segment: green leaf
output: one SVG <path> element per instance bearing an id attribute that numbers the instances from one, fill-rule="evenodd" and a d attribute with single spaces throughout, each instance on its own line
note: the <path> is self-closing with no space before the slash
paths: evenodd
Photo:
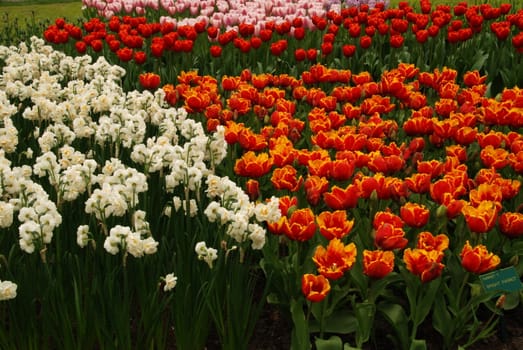
<path id="1" fill-rule="evenodd" d="M 377 309 L 385 318 L 393 328 L 401 345 L 401 348 L 406 348 L 409 342 L 408 327 L 408 319 L 404 309 L 401 305 L 397 304 L 383 303 L 377 304 Z"/>
<path id="2" fill-rule="evenodd" d="M 520 304 L 521 300 L 521 293 L 522 292 L 518 291 L 516 292 L 512 292 L 505 295 L 505 300 L 503 305 L 503 309 L 506 310 L 511 310 L 515 308 Z"/>
<path id="3" fill-rule="evenodd" d="M 430 282 L 423 284 L 421 288 L 426 288 L 425 292 L 426 292 L 423 296 L 415 306 L 415 310 L 410 310 L 414 315 L 413 323 L 417 326 L 422 323 L 429 313 L 433 306 L 435 298 L 438 293 L 440 289 L 441 281 L 441 277 L 440 277 Z"/>
<path id="4" fill-rule="evenodd" d="M 362 344 L 368 341 L 370 337 L 370 333 L 373 328 L 373 324 L 376 311 L 376 306 L 374 303 L 365 302 L 356 304 L 355 308 L 355 312 L 358 323 L 358 328 L 356 334 L 356 340 L 357 346 L 361 347 Z"/>
<path id="5" fill-rule="evenodd" d="M 332 336 L 328 339 L 315 338 L 315 345 L 317 350 L 341 350 L 343 347 L 343 343 L 341 339 L 337 336 Z"/>
<path id="6" fill-rule="evenodd" d="M 523 255 L 523 241 L 516 241 L 512 242 L 510 241 L 506 241 L 509 243 L 503 247 L 505 252 L 507 253 L 511 253 L 515 255 Z"/>
<path id="7" fill-rule="evenodd" d="M 344 334 L 348 334 L 356 332 L 358 326 L 358 322 L 355 315 L 346 309 L 340 309 L 335 311 L 332 315 L 325 320 L 324 328 L 324 332 L 329 333 Z M 310 322 L 309 327 L 309 331 L 312 333 L 319 332 L 320 330 L 319 322 L 315 320 Z"/>
<path id="8" fill-rule="evenodd" d="M 290 303 L 290 308 L 292 320 L 294 325 L 292 334 L 291 343 L 291 350 L 305 350 L 310 349 L 311 345 L 309 339 L 309 332 L 308 328 L 307 321 L 304 314 L 302 301 L 300 300 L 292 299 Z"/>
<path id="9" fill-rule="evenodd" d="M 425 350 L 427 349 L 426 342 L 425 340 L 414 339 L 411 344 L 409 350 Z"/>
<path id="10" fill-rule="evenodd" d="M 485 65 L 485 63 L 489 57 L 490 56 L 489 53 L 485 53 L 481 50 L 477 52 L 473 59 L 474 64 L 471 66 L 470 71 L 478 70 L 478 71 L 482 69 Z"/>
<path id="11" fill-rule="evenodd" d="M 449 344 L 449 341 L 452 341 L 454 330 L 453 316 L 449 313 L 447 308 L 446 301 L 443 295 L 439 295 L 439 296 L 435 301 L 432 317 L 432 321 L 434 329 L 439 332 L 442 336 L 445 344 Z"/>

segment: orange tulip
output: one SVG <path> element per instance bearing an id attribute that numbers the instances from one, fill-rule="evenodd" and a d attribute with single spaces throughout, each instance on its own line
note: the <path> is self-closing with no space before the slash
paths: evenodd
<path id="1" fill-rule="evenodd" d="M 371 176 L 364 176 L 354 181 L 355 186 L 359 189 L 360 197 L 367 199 L 371 197 L 372 193 L 375 191 L 379 199 L 387 199 L 391 196 L 386 185 L 386 179 L 382 173 L 378 173 Z"/>
<path id="2" fill-rule="evenodd" d="M 245 127 L 243 123 L 237 123 L 233 121 L 228 121 L 226 124 L 224 136 L 225 140 L 228 144 L 234 144 L 238 142 L 240 133 L 245 129 Z"/>
<path id="3" fill-rule="evenodd" d="M 385 223 L 391 224 L 393 227 L 402 228 L 404 224 L 401 218 L 395 214 L 390 211 L 378 211 L 375 215 L 373 219 L 373 229 L 377 229 Z"/>
<path id="4" fill-rule="evenodd" d="M 421 281 L 424 283 L 431 281 L 441 275 L 444 266 L 441 262 L 444 255 L 442 252 L 435 250 L 429 251 L 422 249 L 415 249 L 407 248 L 404 252 L 403 259 L 408 270 L 413 274 L 420 277 Z"/>
<path id="5" fill-rule="evenodd" d="M 194 113 L 203 112 L 212 102 L 209 94 L 203 92 L 203 91 L 195 89 L 189 89 L 182 95 L 185 100 L 184 108 L 190 113 Z"/>
<path id="6" fill-rule="evenodd" d="M 314 160 L 309 160 L 307 166 L 308 170 L 311 175 L 316 175 L 322 177 L 330 177 L 332 170 L 332 161 L 329 159 L 312 159 Z"/>
<path id="7" fill-rule="evenodd" d="M 357 251 L 356 246 L 353 242 L 345 246 L 338 238 L 330 240 L 326 250 L 323 246 L 318 246 L 312 258 L 320 274 L 331 280 L 336 280 L 342 277 L 344 273 L 352 267 L 356 260 Z"/>
<path id="8" fill-rule="evenodd" d="M 494 183 L 490 184 L 484 183 L 479 185 L 474 189 L 469 190 L 469 199 L 470 203 L 474 206 L 478 206 L 481 202 L 486 200 L 495 202 L 500 204 L 498 205 L 501 206 L 501 202 L 503 198 L 503 194 L 500 186 Z"/>
<path id="9" fill-rule="evenodd" d="M 320 177 L 315 175 L 309 175 L 306 179 L 304 183 L 305 192 L 307 201 L 310 205 L 314 206 L 318 205 L 322 195 L 328 190 L 329 184 L 328 180 L 324 177 Z"/>
<path id="10" fill-rule="evenodd" d="M 331 162 L 331 170 L 330 175 L 332 179 L 339 181 L 344 181 L 349 179 L 353 175 L 355 167 L 354 163 L 346 159 L 338 159 Z"/>
<path id="11" fill-rule="evenodd" d="M 496 169 L 501 169 L 508 165 L 509 165 L 509 152 L 502 148 L 495 148 L 490 145 L 488 145 L 480 151 L 480 158 L 485 167 L 489 168 L 492 167 Z"/>
<path id="12" fill-rule="evenodd" d="M 260 188 L 259 183 L 257 180 L 253 179 L 249 179 L 246 183 L 246 193 L 248 194 L 251 201 L 255 201 L 260 195 Z"/>
<path id="13" fill-rule="evenodd" d="M 417 165 L 417 169 L 418 173 L 426 173 L 431 175 L 431 178 L 436 178 L 440 176 L 444 171 L 444 164 L 440 161 L 433 159 L 435 160 L 422 161 L 418 162 Z"/>
<path id="14" fill-rule="evenodd" d="M 264 135 L 255 133 L 248 128 L 243 128 L 239 133 L 238 137 L 238 141 L 241 146 L 244 150 L 255 151 L 259 151 L 264 149 L 269 145 Z"/>
<path id="15" fill-rule="evenodd" d="M 337 186 L 336 185 L 332 187 L 330 192 L 325 192 L 323 195 L 324 200 L 328 207 L 335 210 L 345 210 L 356 207 L 360 194 L 360 192 L 357 186 L 350 184 L 346 188 L 342 188 Z"/>
<path id="16" fill-rule="evenodd" d="M 297 170 L 293 167 L 289 165 L 285 165 L 284 167 L 280 168 L 276 168 L 273 172 L 271 179 L 271 182 L 274 187 L 279 190 L 288 190 L 292 192 L 297 192 L 303 182 L 302 176 L 297 177 Z"/>
<path id="17" fill-rule="evenodd" d="M 477 233 L 485 233 L 491 230 L 494 226 L 498 217 L 498 213 L 500 208 L 496 202 L 488 201 L 482 201 L 478 206 L 474 206 L 470 204 L 465 204 L 461 210 L 461 211 L 465 218 L 466 223 L 471 231 Z"/>
<path id="18" fill-rule="evenodd" d="M 409 190 L 415 193 L 425 193 L 429 192 L 431 181 L 431 175 L 426 173 L 414 173 L 409 177 L 405 178 L 404 181 L 406 185 Z"/>
<path id="19" fill-rule="evenodd" d="M 500 262 L 500 258 L 496 255 L 492 253 L 487 250 L 486 246 L 482 245 L 478 245 L 473 248 L 470 244 L 468 240 L 462 250 L 460 255 L 461 259 L 462 266 L 468 271 L 477 274 L 481 274 L 485 273 L 494 269 L 498 266 Z"/>
<path id="20" fill-rule="evenodd" d="M 240 78 L 235 76 L 230 76 L 224 75 L 221 80 L 222 89 L 225 91 L 232 91 L 238 89 L 238 88 L 240 84 Z"/>
<path id="21" fill-rule="evenodd" d="M 338 210 L 333 212 L 325 211 L 319 214 L 316 219 L 320 232 L 323 236 L 329 240 L 336 238 L 340 239 L 347 235 L 353 227 L 354 223 L 354 220 L 347 220 L 347 214 L 345 210 Z"/>
<path id="22" fill-rule="evenodd" d="M 425 135 L 430 134 L 433 130 L 433 126 L 434 122 L 431 118 L 427 118 L 422 116 L 414 117 L 408 119 L 404 122 L 403 127 L 407 135 L 411 136 L 416 135 Z"/>
<path id="23" fill-rule="evenodd" d="M 408 226 L 418 228 L 423 226 L 429 221 L 430 211 L 423 205 L 410 202 L 405 203 L 400 209 L 400 217 Z"/>
<path id="24" fill-rule="evenodd" d="M 396 227 L 389 223 L 382 223 L 375 231 L 375 236 L 374 240 L 376 247 L 385 250 L 389 250 L 402 249 L 408 244 L 408 240 L 404 237 L 405 233 L 401 227 Z"/>
<path id="25" fill-rule="evenodd" d="M 238 115 L 243 115 L 250 111 L 251 109 L 251 102 L 249 99 L 241 97 L 237 94 L 233 94 L 228 100 L 227 98 L 227 106 L 232 110 L 238 113 Z"/>
<path id="26" fill-rule="evenodd" d="M 287 222 L 284 223 L 283 229 L 286 236 L 293 240 L 300 241 L 306 241 L 312 238 L 316 231 L 316 226 L 314 214 L 310 208 L 306 208 L 302 209 L 298 209 L 293 212 L 292 213 Z"/>
<path id="27" fill-rule="evenodd" d="M 279 198 L 279 208 L 282 216 L 288 216 L 289 212 L 291 212 L 296 209 L 298 202 L 298 201 L 297 197 L 284 196 Z"/>
<path id="28" fill-rule="evenodd" d="M 384 277 L 394 270 L 394 260 L 395 256 L 392 251 L 388 251 L 378 250 L 373 251 L 367 250 L 363 250 L 363 273 L 369 277 L 379 279 Z"/>
<path id="29" fill-rule="evenodd" d="M 477 139 L 479 146 L 483 149 L 489 146 L 491 146 L 494 148 L 498 148 L 502 147 L 502 143 L 507 141 L 506 136 L 503 132 L 495 131 L 491 131 L 487 133 L 481 132 L 477 133 Z"/>
<path id="30" fill-rule="evenodd" d="M 500 215 L 499 223 L 501 232 L 505 235 L 511 238 L 515 238 L 523 236 L 523 213 L 513 212 L 505 212 Z"/>
<path id="31" fill-rule="evenodd" d="M 486 79 L 486 76 L 480 76 L 479 72 L 476 70 L 474 71 L 469 71 L 464 74 L 463 77 L 464 84 L 469 87 L 476 85 L 479 85 L 484 83 Z"/>
<path id="32" fill-rule="evenodd" d="M 269 172 L 272 166 L 272 162 L 267 153 L 261 153 L 257 155 L 252 151 L 247 151 L 241 158 L 237 159 L 234 167 L 234 171 L 237 175 L 246 177 L 255 178 L 261 177 Z"/>
<path id="33" fill-rule="evenodd" d="M 319 302 L 323 300 L 329 293 L 331 288 L 330 285 L 329 280 L 322 275 L 306 274 L 302 276 L 302 291 L 305 296 L 309 301 L 314 302 Z"/>
<path id="34" fill-rule="evenodd" d="M 425 231 L 418 234 L 417 248 L 426 250 L 427 251 L 436 250 L 442 252 L 447 249 L 448 249 L 449 245 L 449 237 L 444 234 L 440 234 L 436 236 L 429 232 Z"/>
<path id="35" fill-rule="evenodd" d="M 510 165 L 514 171 L 520 174 L 523 174 L 523 150 L 516 153 L 510 153 L 508 156 L 508 160 Z"/>
<path id="36" fill-rule="evenodd" d="M 294 162 L 297 152 L 292 143 L 286 136 L 279 136 L 281 137 L 273 138 L 269 138 L 269 151 L 270 155 L 273 160 L 275 166 L 279 167 L 283 167 L 284 165 L 291 164 Z"/>

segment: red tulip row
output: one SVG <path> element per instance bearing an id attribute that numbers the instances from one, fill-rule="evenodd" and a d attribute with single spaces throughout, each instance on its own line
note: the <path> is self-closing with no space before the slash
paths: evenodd
<path id="1" fill-rule="evenodd" d="M 139 64 L 166 58 L 167 53 L 172 52 L 183 55 L 194 51 L 196 47 L 209 57 L 230 57 L 237 54 L 236 50 L 242 53 L 257 52 L 257 59 L 265 57 L 265 53 L 282 58 L 292 65 L 297 61 L 326 62 L 340 56 L 351 57 L 372 47 L 375 41 L 380 46 L 386 43 L 393 49 L 403 47 L 407 41 L 409 47 L 426 44 L 429 40 L 443 40 L 455 44 L 468 41 L 478 35 L 495 36 L 500 43 L 510 39 L 517 52 L 523 52 L 523 9 L 513 14 L 510 4 L 503 4 L 498 7 L 488 5 L 469 5 L 464 2 L 455 6 L 439 5 L 434 8 L 429 1 L 422 1 L 419 13 L 406 2 L 400 3 L 399 7 L 386 9 L 380 4 L 371 10 L 366 6 L 345 8 L 339 12 L 329 11 L 325 17 L 312 17 L 316 30 L 306 30 L 301 18 L 281 23 L 269 22 L 256 34 L 254 25 L 245 23 L 227 31 L 210 25 L 204 21 L 192 25 L 182 25 L 177 28 L 171 22 L 157 23 L 148 23 L 144 17 L 113 17 L 108 22 L 95 18 L 88 21 L 81 28 L 59 19 L 45 30 L 44 37 L 50 43 L 61 45 L 73 42 L 78 53 L 112 51 L 120 62 L 134 61 Z M 201 43 L 194 45 L 201 36 Z"/>

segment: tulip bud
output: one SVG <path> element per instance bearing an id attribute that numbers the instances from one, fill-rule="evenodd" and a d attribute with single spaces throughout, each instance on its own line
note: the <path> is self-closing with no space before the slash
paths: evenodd
<path id="1" fill-rule="evenodd" d="M 287 217 L 291 217 L 294 211 L 295 211 L 299 208 L 295 205 L 293 205 L 289 207 L 287 213 Z"/>
<path id="2" fill-rule="evenodd" d="M 483 293 L 482 288 L 480 284 L 471 284 L 471 290 L 470 288 L 471 297 L 475 297 L 478 296 Z"/>
<path id="3" fill-rule="evenodd" d="M 375 189 L 371 192 L 370 199 L 372 201 L 377 202 L 379 198 L 378 195 L 377 191 Z"/>
<path id="4" fill-rule="evenodd" d="M 436 215 L 438 219 L 442 219 L 447 217 L 447 207 L 444 205 L 440 205 L 437 210 L 436 213 Z"/>
<path id="5" fill-rule="evenodd" d="M 503 309 L 506 300 L 506 296 L 507 295 L 503 294 L 497 299 L 495 306 L 497 307 L 495 308 Z"/>
<path id="6" fill-rule="evenodd" d="M 513 266 L 517 266 L 519 262 L 519 257 L 518 255 L 514 255 L 511 259 L 510 257 L 509 264 Z"/>

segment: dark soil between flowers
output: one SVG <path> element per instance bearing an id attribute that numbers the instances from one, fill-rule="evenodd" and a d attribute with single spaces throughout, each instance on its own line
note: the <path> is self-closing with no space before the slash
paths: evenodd
<path id="1" fill-rule="evenodd" d="M 290 338 L 292 326 L 289 319 L 282 314 L 277 308 L 267 304 L 258 322 L 248 350 L 283 350 L 290 349 Z M 523 306 L 519 305 L 518 307 L 512 310 L 505 311 L 504 315 L 500 320 L 497 333 L 489 338 L 476 343 L 467 349 L 476 350 L 519 350 L 523 349 Z M 428 350 L 438 350 L 442 348 L 440 335 L 427 324 L 427 326 L 420 328 L 418 339 L 426 339 Z M 375 343 L 366 343 L 363 350 L 376 350 L 391 349 L 391 343 L 384 335 L 382 338 L 376 336 Z M 387 324 L 377 325 L 376 334 L 386 334 L 390 332 L 390 328 Z M 220 348 L 218 343 L 208 345 L 207 350 L 217 350 Z M 354 346 L 354 344 L 349 337 L 347 340 Z"/>

